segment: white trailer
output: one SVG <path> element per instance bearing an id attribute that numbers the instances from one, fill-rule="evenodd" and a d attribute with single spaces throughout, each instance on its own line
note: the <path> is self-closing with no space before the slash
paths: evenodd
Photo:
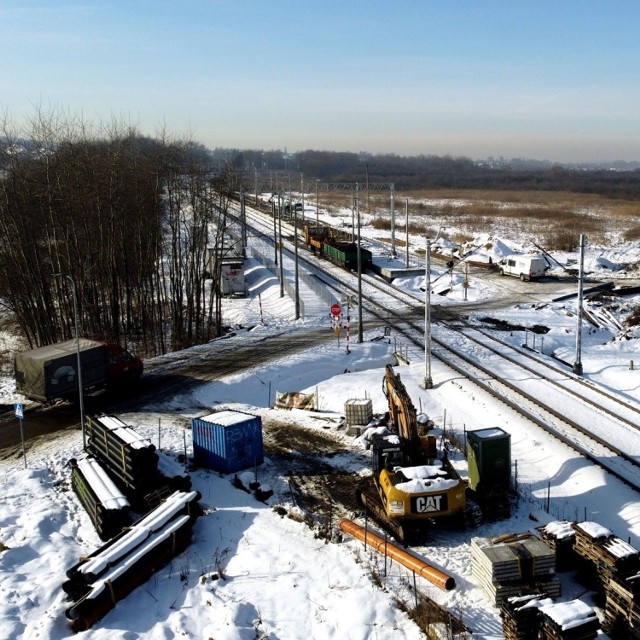
<path id="1" fill-rule="evenodd" d="M 242 257 L 233 257 L 231 258 L 223 258 L 221 264 L 221 290 L 223 296 L 246 296 L 244 261 Z"/>
<path id="2" fill-rule="evenodd" d="M 498 262 L 499 272 L 501 276 L 506 275 L 517 277 L 522 281 L 530 281 L 544 276 L 549 266 L 544 258 L 539 255 L 514 254 L 505 257 Z"/>

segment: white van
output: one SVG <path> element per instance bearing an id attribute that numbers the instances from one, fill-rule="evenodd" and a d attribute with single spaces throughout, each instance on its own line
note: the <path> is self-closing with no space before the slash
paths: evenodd
<path id="1" fill-rule="evenodd" d="M 530 281 L 538 278 L 544 276 L 546 271 L 549 267 L 546 261 L 538 255 L 525 255 L 514 254 L 505 257 L 498 262 L 498 266 L 500 275 L 510 275 L 515 277 L 519 277 L 521 281 Z"/>

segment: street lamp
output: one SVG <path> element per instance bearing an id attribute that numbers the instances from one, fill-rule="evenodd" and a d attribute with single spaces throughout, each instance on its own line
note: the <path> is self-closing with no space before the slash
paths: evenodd
<path id="1" fill-rule="evenodd" d="M 57 277 L 65 278 L 70 282 L 72 289 L 74 312 L 74 324 L 76 343 L 78 378 L 79 405 L 83 445 L 83 450 L 86 450 L 86 439 L 84 413 L 83 388 L 81 364 L 80 339 L 80 329 L 75 281 L 70 275 L 61 273 L 56 273 L 52 276 Z"/>

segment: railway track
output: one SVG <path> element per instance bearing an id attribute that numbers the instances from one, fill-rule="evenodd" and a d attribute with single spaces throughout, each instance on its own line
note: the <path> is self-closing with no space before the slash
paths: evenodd
<path id="1" fill-rule="evenodd" d="M 598 466 L 640 491 L 640 456 L 637 447 L 629 453 L 629 443 L 637 437 L 637 432 L 627 423 L 621 421 L 611 413 L 598 412 L 597 408 L 581 401 L 580 397 L 570 393 L 555 381 L 543 377 L 531 378 L 531 373 L 526 369 L 513 364 L 507 369 L 495 370 L 495 366 L 488 366 L 457 350 L 453 350 L 437 337 L 434 341 L 437 345 L 434 355 L 455 371 L 468 378 L 491 395 Z"/>
<path id="2" fill-rule="evenodd" d="M 435 307 L 432 311 L 432 355 L 500 401 L 598 466 L 640 491 L 640 440 L 638 432 L 640 421 L 640 407 L 615 395 L 524 349 L 518 349 L 498 339 L 490 333 L 469 325 L 458 319 L 453 330 L 451 320 L 452 311 Z M 424 302 L 395 288 L 387 283 L 368 274 L 362 274 L 359 286 L 362 294 L 363 312 L 370 317 L 393 325 L 394 332 L 402 335 L 418 349 L 424 346 Z M 358 285 L 353 275 L 307 255 L 302 259 L 327 275 L 336 289 L 358 293 Z"/>

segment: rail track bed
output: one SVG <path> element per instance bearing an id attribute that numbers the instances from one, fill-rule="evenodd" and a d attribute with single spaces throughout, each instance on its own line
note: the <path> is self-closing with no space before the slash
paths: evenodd
<path id="1" fill-rule="evenodd" d="M 637 410 L 626 401 L 618 401 L 605 391 L 600 392 L 597 386 L 583 384 L 571 373 L 535 365 L 536 359 L 482 333 L 474 334 L 473 330 L 465 329 L 454 334 L 446 330 L 438 331 L 433 340 L 435 346 L 433 354 L 448 366 L 464 376 L 529 420 L 599 466 L 634 488 L 640 491 L 640 442 L 636 420 Z"/>

